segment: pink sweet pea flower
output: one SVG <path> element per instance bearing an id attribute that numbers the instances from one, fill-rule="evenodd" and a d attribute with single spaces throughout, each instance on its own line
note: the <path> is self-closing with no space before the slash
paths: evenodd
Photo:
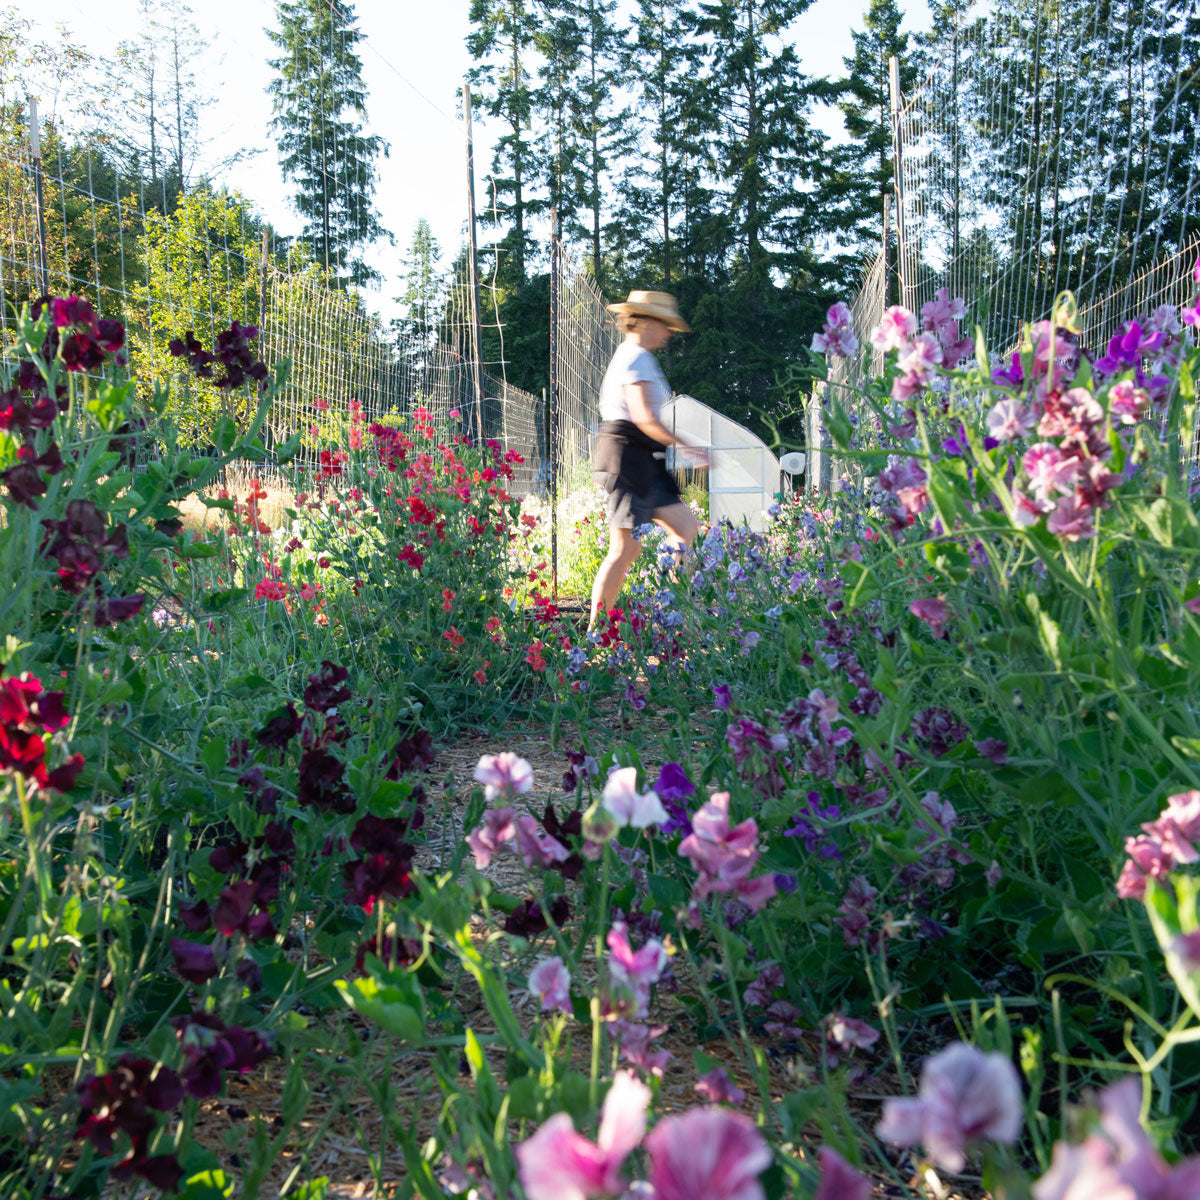
<path id="1" fill-rule="evenodd" d="M 813 1200 L 870 1200 L 873 1189 L 871 1182 L 852 1168 L 839 1154 L 828 1147 L 822 1147 L 818 1153 L 818 1160 L 821 1170 L 820 1186 Z"/>
<path id="2" fill-rule="evenodd" d="M 1044 500 L 1053 492 L 1065 493 L 1071 490 L 1079 470 L 1079 461 L 1074 458 L 1067 458 L 1059 447 L 1049 442 L 1040 442 L 1029 448 L 1025 453 L 1022 461 L 1029 480 L 1029 486 L 1040 500 Z"/>
<path id="3" fill-rule="evenodd" d="M 641 1140 L 645 1130 L 645 1114 L 650 1096 L 650 1090 L 629 1072 L 621 1071 L 615 1076 L 604 1103 L 597 1142 L 593 1143 L 575 1131 L 570 1115 L 563 1113 L 554 1114 L 529 1138 L 515 1149 L 521 1183 L 529 1200 L 581 1200 L 621 1194 L 625 1186 L 620 1170 L 628 1156 Z"/>
<path id="4" fill-rule="evenodd" d="M 1052 514 L 1048 518 L 1046 527 L 1048 531 L 1071 542 L 1089 538 L 1095 535 L 1093 520 L 1094 507 L 1076 493 L 1061 498 Z"/>
<path id="5" fill-rule="evenodd" d="M 1015 488 L 1012 494 L 1014 505 L 1014 521 L 1016 525 L 1027 528 L 1036 524 L 1046 512 L 1052 510 L 1052 503 L 1045 501 L 1035 500 Z"/>
<path id="6" fill-rule="evenodd" d="M 764 1200 L 764 1191 L 757 1177 L 771 1164 L 771 1151 L 752 1121 L 742 1113 L 720 1108 L 700 1108 L 663 1118 L 647 1137 L 645 1143 L 651 1162 L 649 1175 L 656 1200 Z"/>
<path id="7" fill-rule="evenodd" d="M 812 349 L 815 353 L 831 353 L 844 356 L 851 354 L 858 348 L 858 341 L 851 327 L 852 315 L 848 306 L 843 302 L 837 302 L 827 310 L 825 326 L 821 332 L 813 336 Z"/>
<path id="8" fill-rule="evenodd" d="M 569 850 L 550 834 L 540 834 L 536 819 L 527 813 L 517 818 L 515 824 L 517 846 L 526 867 L 548 867 L 555 863 L 564 862 L 569 856 Z"/>
<path id="9" fill-rule="evenodd" d="M 699 876 L 693 888 L 692 901 L 698 901 L 712 893 L 734 893 L 756 912 L 775 895 L 774 875 L 765 875 L 752 880 L 748 877 L 758 859 L 756 822 L 751 818 L 731 829 L 728 815 L 729 793 L 716 793 L 692 818 L 692 833 L 680 843 L 678 856 L 688 857 Z"/>
<path id="10" fill-rule="evenodd" d="M 934 335 L 927 333 L 922 333 L 916 337 L 908 347 L 901 352 L 897 365 L 904 374 L 922 382 L 927 382 L 933 375 L 938 365 L 942 363 L 944 357 L 942 347 Z"/>
<path id="11" fill-rule="evenodd" d="M 529 975 L 529 988 L 531 995 L 540 1000 L 542 1012 L 558 1010 L 569 1013 L 571 1009 L 569 990 L 571 977 L 561 957 L 541 957 L 534 966 Z"/>
<path id="12" fill-rule="evenodd" d="M 1022 1099 L 1019 1078 L 1011 1062 L 1000 1053 L 986 1054 L 964 1043 L 955 1043 L 924 1062 L 917 1099 L 886 1099 L 876 1133 L 881 1139 L 903 1147 L 922 1143 L 936 1164 L 946 1171 L 959 1172 L 966 1165 L 965 1148 L 969 1141 L 986 1139 L 1009 1143 L 1017 1141 L 1022 1125 Z"/>
<path id="13" fill-rule="evenodd" d="M 483 869 L 489 865 L 492 857 L 502 844 L 516 836 L 515 813 L 510 807 L 486 811 L 483 815 L 483 824 L 468 834 L 466 841 L 474 853 L 476 868 Z"/>
<path id="14" fill-rule="evenodd" d="M 643 1018 L 648 1012 L 650 987 L 659 980 L 668 963 L 668 956 L 662 943 L 656 939 L 650 939 L 636 952 L 632 949 L 624 922 L 616 921 L 608 933 L 606 941 L 610 951 L 608 962 L 609 977 L 617 987 L 631 992 L 635 1001 L 636 1015 Z"/>
<path id="15" fill-rule="evenodd" d="M 670 818 L 655 791 L 638 792 L 636 767 L 625 767 L 614 771 L 607 780 L 602 795 L 602 807 L 612 815 L 620 826 L 630 826 L 639 829 L 665 822 Z"/>
<path id="16" fill-rule="evenodd" d="M 510 799 L 531 789 L 533 782 L 532 768 L 526 760 L 511 752 L 504 752 L 497 755 L 485 755 L 481 757 L 474 771 L 474 779 L 485 786 L 485 799 L 492 802 L 499 797 Z"/>
<path id="17" fill-rule="evenodd" d="M 1145 389 L 1137 387 L 1131 380 L 1120 380 L 1109 390 L 1109 412 L 1113 424 L 1133 425 L 1147 415 L 1150 405 L 1150 398 Z"/>
<path id="18" fill-rule="evenodd" d="M 917 599 L 910 603 L 910 612 L 920 620 L 929 625 L 931 630 L 936 638 L 944 638 L 944 627 L 948 617 L 948 610 L 943 597 L 926 597 Z"/>
<path id="19" fill-rule="evenodd" d="M 880 325 L 872 331 L 870 341 L 875 348 L 885 352 L 894 349 L 902 349 L 907 345 L 908 339 L 917 333 L 919 327 L 917 318 L 914 313 L 902 306 L 890 306 L 883 315 Z"/>

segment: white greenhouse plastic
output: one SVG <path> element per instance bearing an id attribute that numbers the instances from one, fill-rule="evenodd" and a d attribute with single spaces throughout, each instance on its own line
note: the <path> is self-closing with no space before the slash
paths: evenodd
<path id="1" fill-rule="evenodd" d="M 660 419 L 666 427 L 683 440 L 711 448 L 711 466 L 708 473 L 710 519 L 714 525 L 725 516 L 736 525 L 744 518 L 752 529 L 761 530 L 766 524 L 765 510 L 773 503 L 780 486 L 780 466 L 778 460 L 760 439 L 739 423 L 688 395 L 677 395 L 661 410 Z"/>

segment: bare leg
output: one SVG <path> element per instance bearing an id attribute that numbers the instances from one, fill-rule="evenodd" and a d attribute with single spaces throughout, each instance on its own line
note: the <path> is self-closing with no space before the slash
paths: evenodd
<path id="1" fill-rule="evenodd" d="M 641 542 L 634 538 L 632 529 L 610 528 L 610 545 L 608 553 L 599 568 L 593 585 L 589 629 L 595 626 L 601 613 L 607 613 L 616 600 L 629 569 L 641 551 Z"/>

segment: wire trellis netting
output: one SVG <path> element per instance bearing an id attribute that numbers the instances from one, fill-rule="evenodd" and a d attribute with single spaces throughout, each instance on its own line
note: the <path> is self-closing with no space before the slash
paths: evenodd
<path id="1" fill-rule="evenodd" d="M 1200 238 L 1200 78 L 1180 47 L 1194 42 L 1197 13 L 1187 5 L 1137 4 L 1066 6 L 1026 0 L 998 0 L 990 5 L 964 5 L 928 58 L 932 65 L 911 96 L 899 95 L 898 71 L 893 70 L 892 103 L 896 213 L 896 291 L 900 303 L 916 313 L 943 287 L 968 303 L 967 324 L 981 326 L 990 352 L 998 358 L 1015 348 L 1024 322 L 1049 318 L 1062 291 L 1075 294 L 1087 346 L 1101 346 L 1123 323 L 1164 305 L 1185 303 Z M 852 306 L 860 343 L 887 304 L 871 267 Z M 872 364 L 867 353 L 831 368 L 830 385 L 850 408 L 850 394 Z M 811 442 L 821 461 L 818 405 L 814 404 Z"/>

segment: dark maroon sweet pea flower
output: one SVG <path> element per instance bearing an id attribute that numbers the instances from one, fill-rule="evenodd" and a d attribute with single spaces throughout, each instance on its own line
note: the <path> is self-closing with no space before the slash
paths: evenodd
<path id="1" fill-rule="evenodd" d="M 504 928 L 507 933 L 529 938 L 545 932 L 549 927 L 537 899 L 530 899 L 518 905 L 505 921 Z M 570 907 L 566 896 L 559 896 L 549 906 L 549 915 L 556 925 L 561 926 L 570 919 Z"/>
<path id="2" fill-rule="evenodd" d="M 75 787 L 78 776 L 86 762 L 81 754 L 73 754 L 59 766 L 48 773 L 46 787 L 50 789 L 65 793 L 72 791 Z"/>
<path id="3" fill-rule="evenodd" d="M 176 1191 L 183 1174 L 172 1155 L 147 1156 L 148 1143 L 158 1128 L 158 1113 L 169 1113 L 183 1100 L 184 1091 L 180 1079 L 171 1069 L 146 1059 L 124 1054 L 106 1075 L 89 1075 L 76 1088 L 80 1109 L 74 1134 L 75 1138 L 88 1141 L 103 1155 L 113 1154 L 115 1137 L 123 1132 L 130 1142 L 130 1151 L 112 1170 L 113 1178 L 126 1179 L 135 1174 L 168 1191 Z"/>
<path id="4" fill-rule="evenodd" d="M 127 597 L 115 597 L 103 598 L 97 602 L 94 614 L 94 622 L 97 627 L 112 626 L 132 618 L 140 613 L 145 602 L 145 594 L 138 593 Z"/>
<path id="5" fill-rule="evenodd" d="M 188 931 L 197 933 L 206 931 L 212 927 L 212 912 L 207 900 L 202 899 L 194 904 L 181 904 L 179 912 L 179 919 Z"/>
<path id="6" fill-rule="evenodd" d="M 276 931 L 270 914 L 265 907 L 267 898 L 262 895 L 258 883 L 252 880 L 240 880 L 223 889 L 213 912 L 213 923 L 218 932 L 228 937 L 240 932 L 249 938 L 258 939 L 273 937 Z"/>
<path id="7" fill-rule="evenodd" d="M 53 322 L 56 328 L 76 330 L 87 332 L 96 331 L 98 322 L 95 312 L 91 305 L 81 297 L 74 296 L 67 298 L 51 298 L 49 302 Z"/>
<path id="8" fill-rule="evenodd" d="M 237 978 L 249 991 L 256 992 L 262 990 L 263 982 L 261 969 L 253 959 L 244 958 L 237 965 L 235 972 Z"/>
<path id="9" fill-rule="evenodd" d="M 362 974 L 365 970 L 365 959 L 368 954 L 373 955 L 386 965 L 393 963 L 397 966 L 406 966 L 415 963 L 421 955 L 422 949 L 421 942 L 412 938 L 398 937 L 392 934 L 384 933 L 381 940 L 377 931 L 369 940 L 361 944 L 357 952 L 355 962 L 355 971 Z"/>
<path id="10" fill-rule="evenodd" d="M 213 946 L 195 943 L 178 938 L 171 938 L 170 948 L 176 972 L 187 981 L 200 986 L 217 975 L 219 970 Z"/>
<path id="11" fill-rule="evenodd" d="M 191 1096 L 202 1099 L 216 1095 L 221 1091 L 224 1071 L 234 1071 L 241 1074 L 249 1072 L 274 1053 L 273 1047 L 258 1033 L 240 1026 L 228 1026 L 215 1015 L 197 1011 L 189 1015 L 173 1018 L 171 1024 L 176 1030 L 186 1062 L 181 1074 L 183 1085 Z"/>
<path id="12" fill-rule="evenodd" d="M 303 805 L 345 814 L 353 813 L 355 807 L 355 799 L 344 783 L 345 764 L 319 746 L 304 751 L 300 759 L 297 799 Z"/>
<path id="13" fill-rule="evenodd" d="M 284 750 L 288 744 L 300 731 L 302 720 L 293 703 L 289 700 L 284 708 L 269 719 L 265 726 L 256 734 L 256 739 L 260 745 Z"/>
<path id="14" fill-rule="evenodd" d="M 387 779 L 396 780 L 408 772 L 425 770 L 432 766 L 436 757 L 436 753 L 433 742 L 428 732 L 423 729 L 418 729 L 399 741 L 392 752 L 391 759 L 386 775 Z"/>
<path id="15" fill-rule="evenodd" d="M 325 659 L 317 672 L 309 677 L 309 682 L 303 694 L 304 705 L 311 710 L 326 714 L 351 698 L 350 688 L 344 686 L 348 678 L 348 670 Z"/>
<path id="16" fill-rule="evenodd" d="M 103 351 L 114 353 L 121 350 L 125 343 L 125 330 L 123 324 L 119 321 L 114 319 L 100 318 L 97 323 L 96 339 Z"/>
<path id="17" fill-rule="evenodd" d="M 14 503 L 20 504 L 35 510 L 38 507 L 36 497 L 46 494 L 46 482 L 38 468 L 32 463 L 20 462 L 0 474 L 0 481 L 4 482 Z"/>
<path id="18" fill-rule="evenodd" d="M 104 360 L 100 346 L 90 337 L 83 334 L 73 334 L 63 340 L 59 352 L 61 360 L 66 369 L 71 372 L 94 371 L 102 367 Z"/>

